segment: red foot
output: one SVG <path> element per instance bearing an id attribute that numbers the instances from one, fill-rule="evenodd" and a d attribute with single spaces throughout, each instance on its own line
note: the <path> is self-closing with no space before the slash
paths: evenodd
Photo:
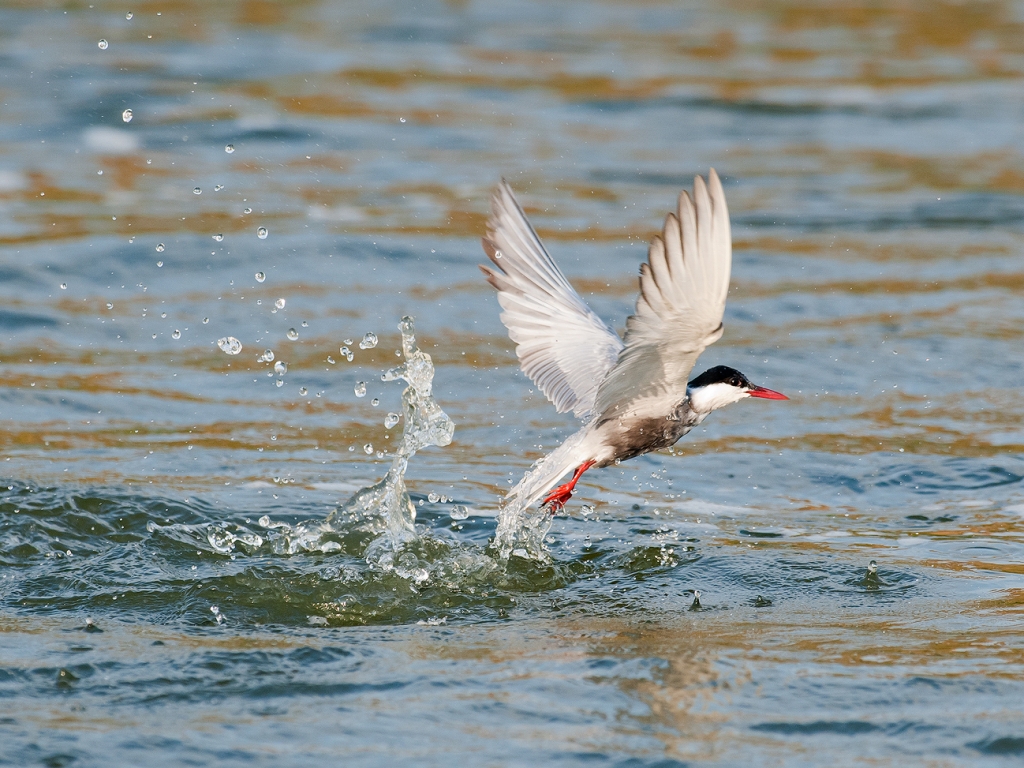
<path id="1" fill-rule="evenodd" d="M 588 460 L 578 467 L 570 481 L 554 489 L 545 499 L 542 506 L 549 506 L 552 514 L 557 514 L 565 505 L 571 497 L 575 487 L 582 474 L 596 463 L 592 460 Z"/>

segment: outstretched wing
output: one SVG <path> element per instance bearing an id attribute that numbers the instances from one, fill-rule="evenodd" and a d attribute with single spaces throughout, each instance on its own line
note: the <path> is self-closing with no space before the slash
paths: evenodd
<path id="1" fill-rule="evenodd" d="M 678 215 L 668 214 L 661 237 L 656 236 L 650 245 L 648 262 L 641 265 L 640 286 L 635 312 L 627 321 L 624 347 L 615 366 L 601 384 L 596 397 L 594 412 L 602 419 L 623 415 L 642 398 L 685 395 L 687 379 L 699 355 L 722 335 L 722 321 L 731 272 L 731 232 L 725 196 L 718 175 L 711 168 L 708 185 L 700 176 L 695 178 L 693 199 L 684 190 L 679 197 Z"/>
<path id="2" fill-rule="evenodd" d="M 503 181 L 492 196 L 492 210 L 483 244 L 484 250 L 497 269 L 481 266 L 488 280 L 497 290 L 502 309 L 501 320 L 508 329 L 523 370 L 560 412 L 572 410 L 577 417 L 585 420 L 591 413 L 599 384 L 616 363 L 623 345 L 619 337 L 584 303 L 547 252 L 516 200 L 508 184 Z"/>

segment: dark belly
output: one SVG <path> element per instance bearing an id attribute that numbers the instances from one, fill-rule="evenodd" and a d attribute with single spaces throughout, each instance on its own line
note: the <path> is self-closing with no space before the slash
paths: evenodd
<path id="1" fill-rule="evenodd" d="M 638 419 L 630 422 L 628 428 L 616 431 L 608 441 L 615 453 L 615 460 L 624 461 L 649 452 L 666 448 L 674 444 L 696 424 L 696 418 L 669 419 L 663 418 Z M 597 465 L 603 467 L 614 463 L 614 459 Z"/>

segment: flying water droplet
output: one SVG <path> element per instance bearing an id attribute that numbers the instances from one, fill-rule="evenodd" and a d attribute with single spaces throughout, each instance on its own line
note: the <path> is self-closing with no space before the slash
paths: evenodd
<path id="1" fill-rule="evenodd" d="M 231 144 L 227 144 L 225 147 L 225 152 L 229 154 L 233 153 L 235 151 L 235 147 Z"/>
<path id="2" fill-rule="evenodd" d="M 200 187 L 199 188 L 198 186 L 193 189 L 193 193 L 196 195 L 201 195 L 202 191 Z"/>
<path id="3" fill-rule="evenodd" d="M 449 514 L 452 519 L 458 521 L 467 519 L 469 516 L 469 509 L 463 505 L 454 505 L 451 509 Z"/>
<path id="4" fill-rule="evenodd" d="M 278 360 L 274 365 L 274 371 L 279 374 L 283 375 L 283 374 L 287 373 L 288 367 L 286 363 L 280 360 Z"/>
<path id="5" fill-rule="evenodd" d="M 326 359 L 328 363 L 332 365 L 336 364 L 336 361 L 329 354 Z"/>
<path id="6" fill-rule="evenodd" d="M 344 356 L 350 363 L 353 359 L 353 354 L 350 349 L 346 346 L 341 346 L 340 351 L 341 355 Z"/>
<path id="7" fill-rule="evenodd" d="M 98 42 L 98 46 L 100 50 L 106 50 L 108 47 L 108 41 L 105 39 L 100 39 Z"/>
<path id="8" fill-rule="evenodd" d="M 172 334 L 172 339 L 177 340 L 181 338 L 181 334 L 180 330 L 176 329 L 175 329 Z"/>
<path id="9" fill-rule="evenodd" d="M 133 17 L 133 12 L 129 11 L 128 13 L 127 11 L 126 16 L 125 15 L 126 20 L 131 20 Z"/>
<path id="10" fill-rule="evenodd" d="M 373 447 L 371 443 L 368 443 L 363 446 L 364 453 L 368 455 L 372 455 L 373 451 Z"/>
<path id="11" fill-rule="evenodd" d="M 203 324 L 208 324 L 210 319 L 209 317 L 205 317 L 202 321 Z"/>
<path id="12" fill-rule="evenodd" d="M 300 396 L 301 396 L 305 397 L 308 393 L 308 391 L 306 387 L 300 387 L 299 392 Z"/>
<path id="13" fill-rule="evenodd" d="M 243 214 L 247 215 L 252 213 L 252 209 L 251 207 L 247 207 L 243 210 Z"/>
<path id="14" fill-rule="evenodd" d="M 308 322 L 306 321 L 302 321 L 300 326 L 305 328 L 309 326 Z"/>
<path id="15" fill-rule="evenodd" d="M 371 400 L 371 404 L 374 408 L 375 407 L 379 405 L 380 401 L 378 398 L 374 398 Z"/>
<path id="16" fill-rule="evenodd" d="M 125 109 L 122 113 L 122 119 L 124 123 L 130 123 L 133 117 L 133 109 Z"/>
<path id="17" fill-rule="evenodd" d="M 280 298 L 275 301 L 275 307 L 278 309 L 283 309 L 286 305 L 286 301 L 284 298 Z"/>
<path id="18" fill-rule="evenodd" d="M 66 283 L 62 283 L 61 282 L 60 287 L 62 290 L 66 290 L 67 289 L 67 285 Z"/>
<path id="19" fill-rule="evenodd" d="M 224 234 L 216 234 L 211 237 L 217 242 L 222 242 L 224 238 Z"/>
<path id="20" fill-rule="evenodd" d="M 282 387 L 284 383 L 283 380 L 284 379 L 278 379 L 276 382 L 276 386 L 278 387 Z"/>
<path id="21" fill-rule="evenodd" d="M 229 355 L 237 355 L 241 352 L 243 347 L 240 341 L 234 337 L 230 336 L 220 338 L 217 342 L 218 347 L 224 352 Z"/>
<path id="22" fill-rule="evenodd" d="M 342 343 L 347 346 L 351 346 L 354 343 L 352 339 L 345 338 Z"/>
<path id="23" fill-rule="evenodd" d="M 268 238 L 268 231 L 266 227 L 261 226 L 257 230 L 257 235 L 260 240 Z"/>
<path id="24" fill-rule="evenodd" d="M 288 339 L 293 341 L 299 339 L 299 334 L 295 328 L 290 328 L 286 334 Z"/>
<path id="25" fill-rule="evenodd" d="M 582 516 L 586 517 L 594 513 L 596 508 L 592 505 L 587 504 L 583 504 L 580 509 Z"/>
<path id="26" fill-rule="evenodd" d="M 275 353 L 270 349 L 266 349 L 263 354 L 263 360 L 267 362 L 272 362 L 275 358 Z"/>
<path id="27" fill-rule="evenodd" d="M 384 421 L 384 425 L 386 429 L 391 429 L 399 423 L 400 419 L 399 414 L 393 412 L 389 412 L 386 416 Z"/>
<path id="28" fill-rule="evenodd" d="M 113 309 L 113 304 L 111 303 L 107 303 L 105 307 L 109 310 Z"/>
<path id="29" fill-rule="evenodd" d="M 261 271 L 255 273 L 255 278 L 258 283 L 262 283 L 265 281 L 266 277 L 265 273 Z"/>
<path id="30" fill-rule="evenodd" d="M 224 189 L 224 185 L 222 184 L 216 184 L 214 188 L 214 191 L 220 191 Z"/>
<path id="31" fill-rule="evenodd" d="M 158 252 L 162 252 L 165 250 L 165 246 L 163 243 L 159 243 L 154 249 Z"/>
<path id="32" fill-rule="evenodd" d="M 157 264 L 158 268 L 162 268 L 164 264 L 163 261 L 157 261 Z"/>
<path id="33" fill-rule="evenodd" d="M 370 349 L 376 347 L 378 343 L 378 340 L 376 335 L 372 333 L 366 333 L 359 343 L 360 349 Z"/>
<path id="34" fill-rule="evenodd" d="M 366 385 L 364 381 L 360 381 L 355 384 L 354 389 L 354 393 L 356 397 L 363 398 L 366 394 Z"/>
<path id="35" fill-rule="evenodd" d="M 428 494 L 428 501 L 431 503 L 438 503 L 440 500 L 440 495 L 432 492 Z"/>

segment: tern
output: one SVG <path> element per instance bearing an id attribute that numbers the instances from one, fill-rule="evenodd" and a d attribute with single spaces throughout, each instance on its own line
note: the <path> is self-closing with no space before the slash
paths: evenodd
<path id="1" fill-rule="evenodd" d="M 673 445 L 715 410 L 749 397 L 771 400 L 788 400 L 784 394 L 752 384 L 740 371 L 719 364 L 688 381 L 699 354 L 723 335 L 722 321 L 730 279 L 732 252 L 730 222 L 723 189 L 716 171 L 711 168 L 707 183 L 697 175 L 692 197 L 684 190 L 679 196 L 677 212 L 667 214 L 661 235 L 651 239 L 647 262 L 640 265 L 639 294 L 621 339 L 579 296 L 549 254 L 504 179 L 494 193 L 483 248 L 494 267 L 481 265 L 487 280 L 498 292 L 502 321 L 507 328 L 523 371 L 561 412 L 572 411 L 585 425 L 537 464 L 505 498 L 526 507 L 541 498 L 553 514 L 565 507 L 583 473 Z M 554 488 L 556 483 L 572 470 L 571 480 Z"/>

